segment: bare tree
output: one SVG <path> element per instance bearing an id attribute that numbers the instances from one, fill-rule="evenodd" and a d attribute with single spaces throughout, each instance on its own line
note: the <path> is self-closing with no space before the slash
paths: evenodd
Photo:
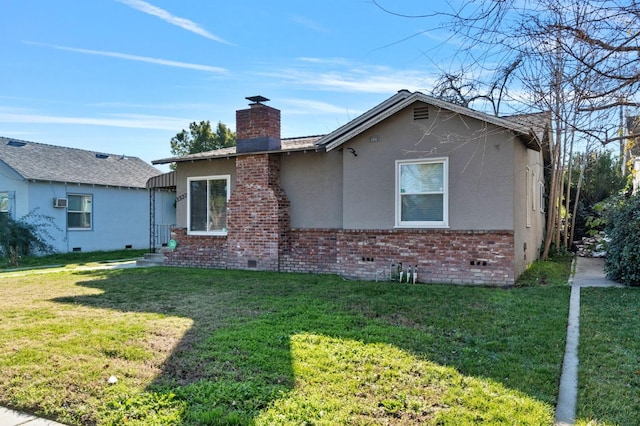
<path id="1" fill-rule="evenodd" d="M 500 116 L 500 107 L 503 100 L 507 93 L 508 84 L 512 76 L 522 61 L 520 57 L 516 57 L 511 63 L 499 68 L 495 71 L 493 79 L 486 84 L 474 78 L 467 72 L 462 69 L 454 73 L 444 72 L 439 76 L 436 83 L 431 91 L 431 95 L 437 98 L 469 108 L 473 107 L 478 101 L 482 101 L 490 106 L 492 115 Z"/>
<path id="2" fill-rule="evenodd" d="M 620 134 L 616 108 L 622 106 L 639 106 L 636 96 L 640 85 L 640 7 L 635 1 L 607 0 L 580 2 L 573 0 L 490 0 L 478 1 L 466 0 L 456 10 L 446 13 L 447 23 L 443 27 L 453 32 L 457 38 L 466 40 L 466 47 L 459 50 L 454 62 L 464 64 L 460 69 L 483 69 L 482 75 L 493 75 L 487 82 L 463 72 L 442 74 L 433 94 L 466 106 L 479 100 L 488 101 L 491 112 L 497 114 L 501 103 L 507 103 L 514 112 L 549 111 L 553 130 L 548 149 L 550 160 L 547 221 L 543 258 L 547 257 L 553 243 L 558 249 L 570 245 L 570 191 L 564 186 L 576 143 L 581 143 L 583 148 L 598 142 L 605 144 L 629 137 Z M 410 15 L 386 8 L 389 12 L 401 16 L 426 19 L 434 14 Z M 500 70 L 505 70 L 505 78 L 499 80 Z"/>

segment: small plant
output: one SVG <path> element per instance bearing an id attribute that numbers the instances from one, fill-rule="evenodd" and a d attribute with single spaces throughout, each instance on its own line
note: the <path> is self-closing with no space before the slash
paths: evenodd
<path id="1" fill-rule="evenodd" d="M 26 215 L 17 220 L 13 219 L 8 213 L 0 213 L 0 257 L 6 257 L 11 266 L 17 266 L 21 258 L 33 254 L 43 254 L 53 252 L 53 247 L 49 242 L 52 238 L 49 232 L 49 228 L 60 229 L 55 223 L 52 217 L 36 213 L 38 209 L 34 209 Z"/>

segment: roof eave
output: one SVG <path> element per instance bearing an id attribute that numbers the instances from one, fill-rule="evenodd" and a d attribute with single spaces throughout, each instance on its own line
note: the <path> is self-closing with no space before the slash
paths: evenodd
<path id="1" fill-rule="evenodd" d="M 219 159 L 234 158 L 240 156 L 264 154 L 279 154 L 295 152 L 324 152 L 326 147 L 314 146 L 287 149 L 249 152 L 242 152 L 240 153 L 232 152 L 224 154 L 217 154 L 212 150 L 210 155 L 200 155 L 194 154 L 193 156 L 173 157 L 164 159 L 154 160 L 150 163 L 154 164 L 152 165 L 161 164 L 180 163 Z"/>

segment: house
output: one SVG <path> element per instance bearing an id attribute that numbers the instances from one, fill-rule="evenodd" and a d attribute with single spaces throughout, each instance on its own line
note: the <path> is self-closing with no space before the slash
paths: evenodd
<path id="1" fill-rule="evenodd" d="M 57 252 L 112 250 L 130 248 L 147 248 L 150 242 L 150 196 L 146 184 L 149 179 L 162 173 L 157 169 L 135 157 L 116 155 L 0 137 L 0 209 L 17 220 L 31 212 L 52 218 L 56 229 L 49 227 L 48 231 L 53 239 L 51 243 Z M 165 216 L 170 223 L 174 223 L 174 192 L 156 198 L 158 217 Z"/>
<path id="2" fill-rule="evenodd" d="M 328 135 L 304 138 L 280 139 L 280 111 L 264 104 L 267 98 L 251 97 L 250 107 L 236 112 L 237 147 L 158 160 L 154 164 L 176 163 L 177 225 L 172 234 L 178 247 L 165 255 L 165 264 L 178 266 L 325 273 L 366 280 L 389 278 L 395 270 L 417 273 L 417 282 L 469 283 L 504 286 L 512 283 L 538 255 L 544 231 L 544 179 L 541 134 L 524 124 L 526 120 L 509 120 L 488 115 L 418 93 L 403 90 Z"/>

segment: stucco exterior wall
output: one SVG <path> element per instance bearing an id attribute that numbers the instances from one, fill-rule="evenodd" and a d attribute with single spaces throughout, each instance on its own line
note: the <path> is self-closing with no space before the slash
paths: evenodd
<path id="1" fill-rule="evenodd" d="M 544 171 L 542 153 L 528 149 L 520 144 L 514 152 L 514 163 L 516 167 L 517 178 L 514 190 L 514 208 L 515 215 L 514 244 L 515 266 L 516 276 L 522 273 L 530 263 L 537 259 L 543 241 L 545 222 L 544 207 L 541 203 L 541 185 L 544 181 Z"/>
<path id="2" fill-rule="evenodd" d="M 20 218 L 29 212 L 29 202 L 28 197 L 25 196 L 17 197 L 16 194 L 27 194 L 28 188 L 28 182 L 26 182 L 13 170 L 0 161 L 0 192 L 9 192 L 13 198 L 9 200 L 9 206 L 13 218 Z"/>
<path id="3" fill-rule="evenodd" d="M 413 121 L 413 108 L 407 108 L 358 136 L 344 146 L 343 178 L 344 182 L 343 200 L 344 212 L 343 223 L 344 229 L 393 229 L 395 224 L 395 160 L 439 158 L 449 158 L 449 230 L 514 230 L 513 207 L 514 181 L 513 149 L 515 144 L 519 144 L 509 132 L 468 117 L 464 117 L 430 107 L 429 119 Z M 357 156 L 350 153 L 348 148 L 353 148 Z"/>
<path id="4" fill-rule="evenodd" d="M 187 181 L 188 177 L 227 175 L 231 175 L 231 192 L 235 188 L 236 180 L 236 162 L 235 158 L 223 158 L 210 161 L 205 160 L 201 161 L 178 163 L 176 170 L 176 227 L 187 228 Z"/>
<path id="5" fill-rule="evenodd" d="M 50 242 L 57 252 L 69 252 L 75 249 L 85 252 L 91 251 L 124 249 L 128 246 L 139 250 L 149 246 L 149 194 L 146 189 L 122 188 L 47 182 L 30 182 L 18 186 L 15 194 L 17 219 L 35 210 L 35 214 L 51 217 L 55 226 L 46 228 L 52 238 Z M 71 230 L 67 228 L 67 208 L 53 208 L 53 198 L 68 198 L 69 194 L 92 195 L 92 228 L 85 230 Z"/>
<path id="6" fill-rule="evenodd" d="M 343 206 L 342 189 L 343 184 L 342 173 L 342 151 L 326 152 L 313 152 L 285 154 L 281 156 L 281 185 L 290 203 L 290 215 L 291 227 L 312 229 L 319 228 L 342 228 L 342 210 Z"/>

